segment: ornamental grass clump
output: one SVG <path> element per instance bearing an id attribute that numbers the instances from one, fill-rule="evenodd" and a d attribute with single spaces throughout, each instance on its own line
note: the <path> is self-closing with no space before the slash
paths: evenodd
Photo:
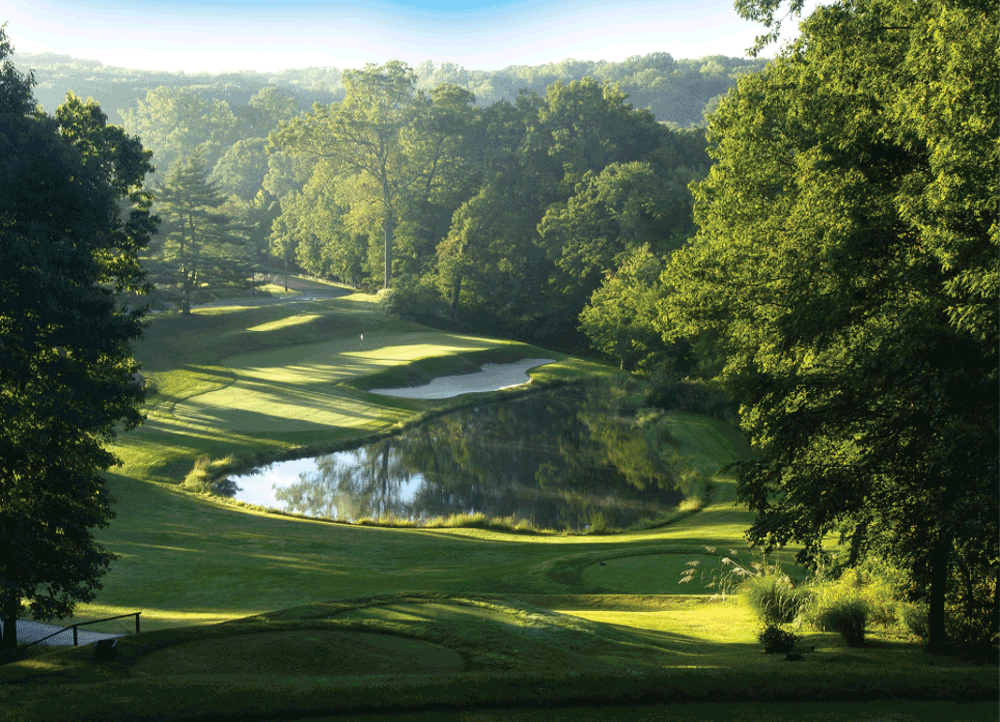
<path id="1" fill-rule="evenodd" d="M 768 625 L 776 625 L 789 624 L 796 620 L 812 597 L 812 591 L 807 587 L 795 586 L 791 578 L 783 574 L 779 573 L 770 573 L 749 578 L 739 587 L 740 599 L 755 612 L 762 622 Z"/>
<path id="2" fill-rule="evenodd" d="M 688 561 L 679 581 L 680 584 L 690 583 L 696 580 L 701 581 L 706 589 L 715 589 L 712 599 L 719 599 L 723 601 L 732 594 L 748 579 L 757 575 L 761 571 L 753 564 L 745 566 L 737 560 L 739 552 L 730 548 L 729 556 L 720 558 L 721 568 L 709 570 L 701 569 L 701 562 L 697 560 Z M 709 555 L 717 555 L 716 547 L 702 546 Z"/>
<path id="3" fill-rule="evenodd" d="M 829 602 L 820 609 L 817 615 L 817 620 L 822 628 L 838 632 L 849 647 L 864 647 L 866 628 L 869 612 L 867 601 L 859 597 L 850 598 L 844 597 Z"/>
<path id="4" fill-rule="evenodd" d="M 704 581 L 707 573 L 709 580 L 704 587 L 716 590 L 713 599 L 720 598 L 724 601 L 727 596 L 739 592 L 741 598 L 757 615 L 765 625 L 789 624 L 797 618 L 812 596 L 809 587 L 799 586 L 793 578 L 782 570 L 780 561 L 771 562 L 766 554 L 762 552 L 745 564 L 740 558 L 737 550 L 729 549 L 729 555 L 720 559 L 721 568 L 708 571 L 699 569 L 700 561 L 690 561 L 681 576 L 680 583 L 687 583 L 699 578 Z M 709 554 L 716 555 L 716 547 L 704 546 Z"/>

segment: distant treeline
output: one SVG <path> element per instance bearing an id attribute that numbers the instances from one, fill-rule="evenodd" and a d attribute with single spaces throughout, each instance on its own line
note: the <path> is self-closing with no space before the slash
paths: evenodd
<path id="1" fill-rule="evenodd" d="M 391 312 L 428 322 L 503 335 L 573 350 L 591 345 L 626 368 L 649 370 L 682 350 L 665 344 L 646 319 L 656 301 L 651 294 L 665 258 L 695 231 L 689 182 L 703 179 L 710 164 L 704 130 L 705 118 L 738 79 L 763 69 L 767 61 L 718 56 L 678 61 L 665 52 L 613 63 L 568 60 L 536 66 L 513 66 L 497 71 L 470 71 L 454 63 L 410 65 L 396 61 L 359 70 L 328 68 L 198 75 L 129 70 L 55 54 L 15 55 L 20 70 L 34 72 L 36 100 L 52 111 L 71 93 L 97 102 L 106 114 L 151 151 L 156 174 L 148 179 L 162 225 L 142 260 L 162 302 L 189 311 L 191 304 L 223 287 L 252 287 L 262 268 L 280 264 L 367 288 L 393 288 L 386 302 Z"/>
<path id="2" fill-rule="evenodd" d="M 629 57 L 621 62 L 564 60 L 537 66 L 515 65 L 499 70 L 469 70 L 455 63 L 426 61 L 416 66 L 418 89 L 430 90 L 444 83 L 456 85 L 475 94 L 477 106 L 487 107 L 501 100 L 513 102 L 522 89 L 542 94 L 556 79 L 566 83 L 586 77 L 618 84 L 634 107 L 649 110 L 657 120 L 682 127 L 702 124 L 706 107 L 712 108 L 741 75 L 762 70 L 767 60 L 713 56 L 696 59 L 674 59 L 668 52 Z M 151 90 L 160 87 L 195 89 L 203 97 L 225 101 L 235 114 L 263 88 L 278 86 L 290 92 L 305 111 L 315 103 L 327 104 L 344 99 L 343 70 L 333 67 L 316 67 L 268 72 L 244 71 L 213 74 L 135 70 L 105 65 L 95 60 L 83 60 L 55 53 L 13 54 L 12 61 L 21 72 L 35 72 L 35 97 L 50 113 L 65 99 L 67 90 L 73 90 L 78 96 L 95 98 L 114 123 L 124 122 L 121 112 L 132 108 Z"/>

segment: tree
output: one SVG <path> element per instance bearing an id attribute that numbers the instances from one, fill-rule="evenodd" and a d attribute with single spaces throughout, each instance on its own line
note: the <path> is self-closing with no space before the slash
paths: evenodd
<path id="1" fill-rule="evenodd" d="M 659 279 L 664 263 L 646 244 L 629 252 L 615 272 L 608 272 L 606 280 L 592 295 L 588 304 L 580 314 L 580 326 L 595 348 L 618 361 L 621 369 L 649 371 L 659 362 L 663 362 L 666 349 L 660 333 L 656 330 L 657 302 L 660 296 Z"/>
<path id="2" fill-rule="evenodd" d="M 149 262 L 156 281 L 162 284 L 176 285 L 182 295 L 181 308 L 184 315 L 189 315 L 193 294 L 205 285 L 223 285 L 243 282 L 251 276 L 254 262 L 244 230 L 235 226 L 231 218 L 220 210 L 225 200 L 217 186 L 210 181 L 203 155 L 197 151 L 189 158 L 173 165 L 164 183 L 155 189 L 156 207 L 163 219 L 163 227 L 150 250 Z"/>
<path id="3" fill-rule="evenodd" d="M 120 111 L 127 129 L 143 138 L 146 145 L 154 152 L 157 165 L 162 173 L 169 170 L 174 163 L 190 156 L 196 149 L 200 148 L 207 164 L 211 167 L 231 144 L 238 125 L 237 120 L 229 106 L 224 100 L 203 97 L 193 88 L 160 86 L 147 91 L 145 99 L 137 101 L 136 108 Z"/>
<path id="4" fill-rule="evenodd" d="M 264 138 L 249 138 L 235 142 L 222 156 L 216 164 L 211 175 L 212 180 L 217 183 L 222 191 L 233 194 L 247 203 L 263 189 L 264 181 L 269 169 L 268 157 L 266 148 L 267 142 Z"/>
<path id="5" fill-rule="evenodd" d="M 273 86 L 268 86 L 260 89 L 249 101 L 247 105 L 239 113 L 240 117 L 248 126 L 244 134 L 247 137 L 265 138 L 284 121 L 290 119 L 299 112 L 299 105 L 296 99 L 285 89 Z"/>
<path id="6" fill-rule="evenodd" d="M 483 114 L 474 107 L 475 95 L 456 86 L 441 84 L 429 93 L 430 104 L 425 107 L 403 138 L 407 153 L 417 167 L 424 168 L 421 176 L 404 197 L 405 203 L 400 219 L 398 248 L 393 255 L 399 261 L 397 273 L 424 275 L 433 269 L 437 246 L 448 233 L 454 211 L 474 193 L 481 176 L 469 155 L 473 146 L 472 131 Z"/>
<path id="7" fill-rule="evenodd" d="M 34 108 L 31 78 L 16 73 L 9 59 L 12 49 L 0 27 L 0 388 L 0 613 L 5 619 L 0 647 L 9 660 L 17 646 L 15 621 L 28 609 L 37 620 L 70 616 L 77 602 L 92 600 L 114 556 L 94 539 L 93 529 L 106 527 L 113 517 L 112 500 L 102 472 L 118 462 L 105 445 L 120 431 L 134 428 L 142 419 L 139 409 L 145 395 L 130 346 L 142 334 L 144 309 L 121 302 L 119 293 L 143 291 L 143 273 L 137 257 L 157 225 L 141 183 L 152 167 L 138 139 L 109 124 L 98 106 L 70 94 L 54 118 Z"/>
<path id="8" fill-rule="evenodd" d="M 363 205 L 377 204 L 384 240 L 384 288 L 391 286 L 393 246 L 401 196 L 424 174 L 424 167 L 407 156 L 402 138 L 426 103 L 422 95 L 415 92 L 416 75 L 408 65 L 399 61 L 391 61 L 382 67 L 370 63 L 362 70 L 344 72 L 345 100 L 328 106 L 315 105 L 311 114 L 293 119 L 271 135 L 272 145 L 278 149 L 293 151 L 328 162 L 321 167 L 331 172 L 333 178 L 344 175 L 354 177 L 355 203 Z"/>
<path id="9" fill-rule="evenodd" d="M 740 467 L 737 494 L 757 515 L 748 539 L 771 546 L 797 539 L 805 545 L 800 560 L 815 561 L 827 533 L 840 531 L 851 564 L 870 552 L 893 555 L 929 593 L 929 649 L 946 648 L 945 600 L 952 565 L 973 566 L 992 594 L 991 632 L 996 640 L 998 533 L 997 435 L 998 303 L 998 152 L 997 35 L 992 6 L 978 0 L 854 0 L 818 8 L 802 26 L 802 37 L 758 75 L 743 78 L 713 115 L 709 131 L 717 164 L 696 191 L 697 236 L 689 246 L 673 255 L 663 275 L 662 327 L 671 339 L 716 330 L 729 358 L 721 375 L 741 408 L 741 424 L 760 454 Z M 778 4 L 762 0 L 756 7 L 773 11 Z"/>
<path id="10" fill-rule="evenodd" d="M 597 174 L 587 171 L 566 202 L 552 203 L 538 225 L 538 232 L 556 266 L 551 279 L 559 295 L 568 301 L 572 299 L 574 309 L 579 309 L 599 285 L 603 276 L 616 266 L 625 254 L 643 245 L 653 245 L 660 254 L 666 251 L 673 218 L 664 217 L 670 209 L 665 179 L 659 178 L 651 164 L 634 162 L 625 164 L 612 163 Z"/>
<path id="11" fill-rule="evenodd" d="M 310 181 L 302 191 L 285 200 L 283 211 L 273 224 L 270 239 L 270 250 L 286 264 L 294 257 L 305 270 L 317 276 L 337 276 L 346 283 L 360 283 L 363 278 L 369 276 L 367 237 L 348 228 L 343 220 L 348 210 L 338 203 L 334 189 L 323 183 Z"/>

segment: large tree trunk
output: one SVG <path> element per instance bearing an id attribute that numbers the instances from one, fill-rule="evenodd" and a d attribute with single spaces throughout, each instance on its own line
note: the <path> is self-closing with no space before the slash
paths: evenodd
<path id="1" fill-rule="evenodd" d="M 461 288 L 463 279 L 461 274 L 456 274 L 451 293 L 451 310 L 452 322 L 457 321 Z"/>
<path id="2" fill-rule="evenodd" d="M 10 652 L 7 650 L 12 650 L 16 648 L 18 643 L 16 622 L 19 611 L 19 604 L 11 602 L 2 610 L 3 624 L 2 634 L 0 634 L 0 659 L 5 658 Z"/>
<path id="3" fill-rule="evenodd" d="M 951 540 L 943 535 L 934 544 L 930 552 L 930 574 L 931 578 L 929 611 L 928 612 L 928 638 L 925 650 L 931 652 L 942 652 L 949 648 L 945 624 L 945 602 L 950 555 L 952 547 Z"/>
<path id="4" fill-rule="evenodd" d="M 391 208 L 387 207 L 384 223 L 385 251 L 385 263 L 384 288 L 389 288 L 391 282 L 393 243 L 395 220 L 394 213 Z"/>

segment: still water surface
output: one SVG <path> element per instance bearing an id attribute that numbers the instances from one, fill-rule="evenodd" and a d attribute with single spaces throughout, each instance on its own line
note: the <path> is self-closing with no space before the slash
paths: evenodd
<path id="1" fill-rule="evenodd" d="M 563 388 L 500 404 L 487 405 L 461 410 L 359 449 L 270 465 L 257 475 L 232 478 L 240 488 L 235 499 L 290 512 L 349 521 L 395 517 L 420 521 L 461 513 L 482 513 L 489 517 L 523 519 L 541 528 L 582 530 L 592 524 L 623 528 L 642 519 L 654 517 L 673 508 L 683 496 L 675 487 L 673 468 L 658 458 L 648 439 L 630 419 L 608 409 L 606 398 L 594 390 Z"/>

